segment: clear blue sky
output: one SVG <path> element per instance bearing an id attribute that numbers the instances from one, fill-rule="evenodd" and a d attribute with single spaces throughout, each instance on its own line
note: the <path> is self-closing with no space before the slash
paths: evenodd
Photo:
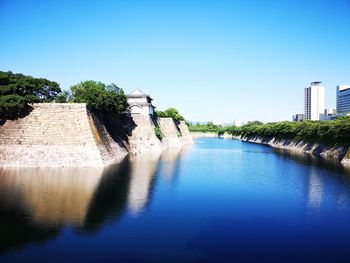
<path id="1" fill-rule="evenodd" d="M 174 105 L 188 120 L 201 121 L 216 119 L 231 123 L 234 119 L 267 121 L 290 120 L 293 114 L 303 112 L 303 89 L 312 81 L 323 81 L 326 87 L 326 107 L 335 107 L 335 86 L 339 84 L 350 84 L 350 0 L 316 1 L 180 1 L 34 1 L 0 0 L 0 70 L 18 72 L 59 82 L 63 89 L 84 80 L 97 80 L 107 83 L 114 82 L 128 93 L 137 87 L 153 96 L 156 106 L 161 110 Z"/>

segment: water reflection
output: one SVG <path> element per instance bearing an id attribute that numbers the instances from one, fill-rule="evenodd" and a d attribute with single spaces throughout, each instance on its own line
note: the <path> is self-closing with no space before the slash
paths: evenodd
<path id="1" fill-rule="evenodd" d="M 273 148 L 273 152 L 278 154 L 285 158 L 291 159 L 295 161 L 304 165 L 310 166 L 310 165 L 319 167 L 336 172 L 338 173 L 336 174 L 342 174 L 346 173 L 350 174 L 350 167 L 343 166 L 338 159 L 324 158 L 311 154 L 304 153 L 302 152 L 285 149 L 283 149 Z"/>
<path id="2" fill-rule="evenodd" d="M 282 158 L 291 160 L 308 168 L 309 169 L 299 169 L 304 172 L 298 176 L 299 180 L 305 183 L 305 196 L 306 204 L 311 214 L 317 215 L 317 212 L 327 205 L 331 206 L 334 213 L 346 208 L 350 202 L 349 194 L 350 180 L 350 171 L 348 167 L 342 166 L 340 162 L 336 159 L 328 159 L 317 156 L 296 151 L 281 149 L 274 149 L 274 152 L 278 153 Z"/>
<path id="3" fill-rule="evenodd" d="M 156 176 L 160 166 L 167 177 L 173 178 L 178 166 L 180 150 L 172 152 L 168 151 L 161 155 L 144 154 L 144 155 L 131 156 L 118 165 L 113 165 L 102 168 L 58 168 L 50 169 L 46 168 L 20 169 L 0 169 L 0 231 L 1 237 L 0 250 L 5 250 L 38 241 L 47 240 L 57 235 L 65 225 L 69 225 L 81 233 L 88 233 L 97 231 L 102 227 L 110 222 L 115 222 L 128 212 L 132 215 L 137 215 L 144 211 L 151 198 Z"/>
<path id="4" fill-rule="evenodd" d="M 314 170 L 316 169 L 311 169 L 310 176 L 309 174 L 308 195 L 308 204 L 310 208 L 319 208 L 321 205 L 323 194 L 323 185 L 322 178 L 316 173 L 318 172 Z"/>
<path id="5" fill-rule="evenodd" d="M 274 154 L 271 148 L 229 140 L 204 139 L 195 144 L 195 149 L 186 157 L 186 151 L 167 150 L 161 155 L 131 156 L 118 165 L 109 166 L 102 170 L 80 169 L 52 169 L 0 170 L 0 260 L 16 262 L 30 261 L 37 262 L 45 261 L 138 262 L 289 262 L 348 262 L 350 231 L 348 225 L 350 218 L 350 177 L 339 171 L 339 166 L 333 166 L 309 155 L 288 153 Z"/>
<path id="6" fill-rule="evenodd" d="M 77 225 L 83 224 L 88 206 L 95 192 L 96 185 L 100 179 L 102 173 L 102 169 L 96 168 L 91 169 L 10 169 L 0 174 L 0 181 L 1 202 L 14 205 L 19 204 L 25 208 L 26 213 L 35 224 L 48 225 L 61 225 L 64 223 L 71 223 Z"/>
<path id="7" fill-rule="evenodd" d="M 123 215 L 126 209 L 128 192 L 130 187 L 130 163 L 126 158 L 122 163 L 106 167 L 103 172 L 93 197 L 88 207 L 85 219 L 84 224 L 79 230 L 83 232 L 89 232 L 98 230 L 104 225 L 109 222 L 114 222 Z"/>
<path id="8" fill-rule="evenodd" d="M 181 151 L 180 149 L 174 150 L 169 149 L 165 151 L 164 151 L 161 157 L 162 161 L 162 164 L 160 168 L 161 174 L 165 181 L 170 182 L 174 181 L 175 177 L 177 177 L 179 164 L 180 159 L 179 158 Z"/>
<path id="9" fill-rule="evenodd" d="M 1 240 L 0 249 L 5 249 L 11 247 L 17 247 L 35 241 L 41 241 L 51 238 L 57 234 L 64 224 L 72 224 L 76 226 L 82 225 L 85 219 L 87 208 L 95 192 L 96 186 L 102 174 L 102 169 L 95 168 L 93 169 L 38 169 L 0 169 L 0 212 Z"/>
<path id="10" fill-rule="evenodd" d="M 130 177 L 131 175 L 130 187 L 128 195 L 128 207 L 132 215 L 136 215 L 140 213 L 144 208 L 150 196 L 150 193 L 153 185 L 159 159 L 160 159 L 160 154 L 146 154 L 130 156 Z"/>

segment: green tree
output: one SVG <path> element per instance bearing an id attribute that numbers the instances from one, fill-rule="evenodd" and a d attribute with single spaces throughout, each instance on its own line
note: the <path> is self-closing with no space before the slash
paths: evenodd
<path id="1" fill-rule="evenodd" d="M 71 93 L 69 91 L 65 91 L 61 93 L 55 98 L 55 102 L 60 103 L 66 103 L 71 101 L 72 100 Z"/>
<path id="2" fill-rule="evenodd" d="M 12 120 L 26 116 L 32 110 L 31 104 L 41 102 L 53 102 L 61 90 L 58 83 L 42 78 L 35 78 L 21 74 L 15 74 L 10 71 L 6 72 L 0 71 L 0 121 Z"/>
<path id="3" fill-rule="evenodd" d="M 85 81 L 71 87 L 71 91 L 73 100 L 71 101 L 78 103 L 87 103 L 88 107 L 93 110 L 99 110 L 104 112 L 108 112 L 120 114 L 126 111 L 127 107 L 127 99 L 122 89 L 121 89 L 114 84 L 106 85 L 102 82 L 90 81 Z"/>
<path id="4" fill-rule="evenodd" d="M 180 114 L 176 108 L 171 107 L 164 111 L 156 111 L 156 116 L 159 117 L 164 117 L 172 118 L 176 121 L 178 122 L 179 121 L 185 120 L 183 116 L 181 115 Z"/>
<path id="5" fill-rule="evenodd" d="M 217 133 L 220 135 L 222 135 L 225 131 L 223 127 L 219 125 L 216 125 L 211 122 L 207 122 L 209 123 L 201 124 L 199 123 L 193 124 L 189 126 L 189 130 L 192 132 L 204 132 Z"/>

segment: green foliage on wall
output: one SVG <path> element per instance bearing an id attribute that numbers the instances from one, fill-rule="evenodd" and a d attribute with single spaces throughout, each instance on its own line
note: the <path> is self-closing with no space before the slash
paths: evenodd
<path id="1" fill-rule="evenodd" d="M 32 109 L 31 104 L 35 103 L 50 102 L 64 103 L 69 102 L 82 103 L 86 103 L 91 110 L 100 110 L 98 111 L 120 114 L 127 110 L 127 99 L 122 89 L 121 89 L 114 84 L 106 85 L 104 83 L 93 81 L 86 81 L 70 87 L 70 91 L 66 91 L 62 92 L 58 83 L 42 78 L 35 78 L 21 74 L 15 74 L 11 72 L 4 72 L 0 71 L 0 122 L 8 120 L 12 120 L 26 116 Z"/>
<path id="2" fill-rule="evenodd" d="M 20 74 L 15 74 L 10 71 L 6 72 L 0 71 L 0 120 L 12 120 L 26 116 L 32 110 L 31 104 L 41 102 L 53 102 L 61 91 L 58 83 L 42 78 L 36 78 Z"/>
<path id="3" fill-rule="evenodd" d="M 159 140 L 162 140 L 164 136 L 160 128 L 161 127 L 155 126 L 157 127 L 154 127 L 155 134 Z"/>
<path id="4" fill-rule="evenodd" d="M 167 110 L 163 111 L 156 111 L 156 116 L 162 118 L 172 118 L 176 121 L 178 122 L 179 121 L 185 120 L 183 116 L 181 115 L 180 114 L 176 108 L 168 108 Z"/>

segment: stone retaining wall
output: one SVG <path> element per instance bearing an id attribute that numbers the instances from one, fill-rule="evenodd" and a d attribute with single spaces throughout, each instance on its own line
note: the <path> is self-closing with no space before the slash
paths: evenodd
<path id="1" fill-rule="evenodd" d="M 42 103 L 33 105 L 33 109 L 27 117 L 12 121 L 7 121 L 2 125 L 0 125 L 0 166 L 7 167 L 47 167 L 102 166 L 113 161 L 117 161 L 128 153 L 128 152 L 108 137 L 110 135 L 101 134 L 103 124 L 99 123 L 97 127 L 86 107 L 86 104 L 70 103 Z M 106 148 L 113 149 L 108 151 Z M 102 136 L 103 140 L 99 140 Z"/>
<path id="2" fill-rule="evenodd" d="M 181 135 L 181 139 L 183 143 L 193 143 L 193 139 L 188 127 L 185 121 L 180 121 L 178 125 L 178 127 L 180 131 Z"/>
<path id="3" fill-rule="evenodd" d="M 172 118 L 158 118 L 158 123 L 161 130 L 163 134 L 162 142 L 164 148 L 171 147 L 182 147 L 182 143 L 179 137 L 180 133 L 180 131 Z"/>
<path id="4" fill-rule="evenodd" d="M 258 136 L 250 137 L 249 138 L 237 136 L 233 136 L 233 139 L 238 139 L 244 141 L 252 142 L 253 143 L 264 144 L 268 145 L 272 147 L 307 153 L 309 153 L 326 158 L 332 158 L 340 160 L 344 166 L 350 166 L 349 156 L 350 150 L 348 147 L 341 147 L 329 146 L 316 143 L 312 143 L 300 141 L 299 142 L 291 140 L 287 140 L 272 138 L 266 138 Z"/>
<path id="5" fill-rule="evenodd" d="M 98 112 L 91 113 L 84 103 L 41 103 L 33 105 L 33 109 L 28 116 L 14 121 L 6 121 L 0 128 L 0 167 L 96 167 L 119 161 L 129 153 L 134 154 L 145 152 L 159 152 L 170 146 L 182 147 L 185 141 L 193 141 L 186 124 L 181 121 L 178 127 L 171 118 L 162 118 L 157 121 L 150 115 L 134 114 L 130 120 L 119 121 L 116 116 L 109 115 Z M 159 125 L 164 135 L 163 143 L 158 139 L 155 133 L 155 125 Z M 178 138 L 181 133 L 182 137 Z"/>
<path id="6" fill-rule="evenodd" d="M 162 148 L 160 141 L 155 134 L 155 122 L 150 115 L 133 114 L 132 117 L 135 126 L 132 130 L 131 134 L 129 136 L 129 148 L 131 154 L 135 154 L 145 152 L 160 152 Z"/>

